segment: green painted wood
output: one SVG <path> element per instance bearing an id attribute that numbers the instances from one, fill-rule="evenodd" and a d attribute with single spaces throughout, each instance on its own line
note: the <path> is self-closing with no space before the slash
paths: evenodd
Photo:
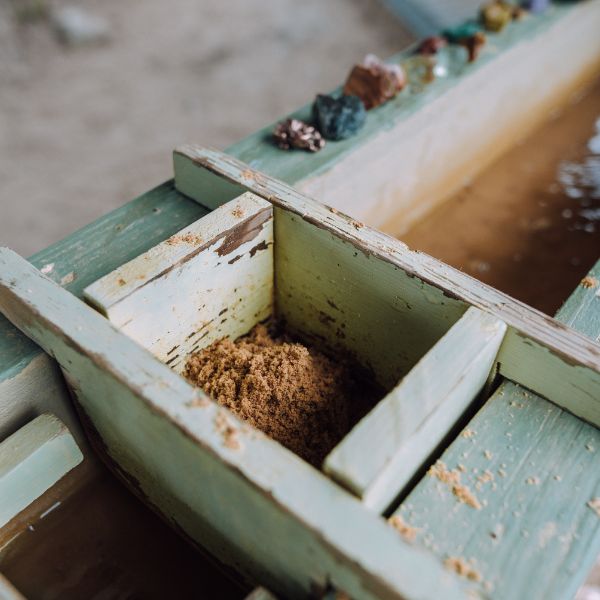
<path id="1" fill-rule="evenodd" d="M 314 586 L 326 589 L 330 584 L 356 598 L 431 598 L 464 599 L 465 587 L 428 553 L 404 543 L 380 517 L 371 513 L 349 494 L 292 453 L 240 421 L 116 329 L 105 318 L 40 273 L 36 268 L 5 248 L 0 251 L 0 311 L 58 360 L 84 414 L 102 439 L 102 445 L 142 496 L 195 540 L 209 548 L 223 562 L 267 584 L 269 588 L 288 597 L 305 597 Z"/>
<path id="2" fill-rule="evenodd" d="M 64 287 L 79 297 L 86 286 L 206 214 L 207 210 L 176 191 L 172 182 L 167 182 L 76 232 L 58 243 L 32 256 L 29 260 L 56 282 L 64 281 Z M 23 369 L 39 352 L 31 341 L 17 332 L 6 320 L 0 316 L 0 381 L 13 377 Z"/>
<path id="3" fill-rule="evenodd" d="M 110 273 L 84 290 L 86 300 L 101 311 L 117 327 L 179 373 L 183 371 L 189 354 L 224 337 L 236 338 L 247 333 L 257 323 L 270 317 L 273 312 L 273 218 L 271 204 L 249 193 L 215 210 L 148 251 Z"/>
<path id="4" fill-rule="evenodd" d="M 500 371 L 507 371 L 518 383 L 522 380 L 536 391 L 543 393 L 554 402 L 592 423 L 600 424 L 600 346 L 582 335 L 559 322 L 427 255 L 412 251 L 404 244 L 310 198 L 284 183 L 252 169 L 236 159 L 216 150 L 187 145 L 175 150 L 176 154 L 197 165 L 201 178 L 206 176 L 201 172 L 206 169 L 248 190 L 295 215 L 313 227 L 339 239 L 354 247 L 358 259 L 362 255 L 375 258 L 396 268 L 398 278 L 405 278 L 405 287 L 418 287 L 426 301 L 429 297 L 434 305 L 440 303 L 440 292 L 450 299 L 480 308 L 507 324 L 508 328 L 500 353 Z M 194 172 L 188 168 L 184 188 L 194 190 Z M 518 355 L 518 364 L 513 358 Z"/>
<path id="5" fill-rule="evenodd" d="M 470 308 L 463 316 L 376 407 L 348 434 L 326 459 L 324 470 L 358 495 L 366 506 L 382 513 L 401 492 L 476 398 L 496 364 L 496 356 L 506 330 L 506 324 L 476 308 Z"/>
<path id="6" fill-rule="evenodd" d="M 454 46 L 442 51 L 440 60 L 448 61 L 450 75 L 425 86 L 420 82 L 408 86 L 393 100 L 369 112 L 366 125 L 355 137 L 339 142 L 329 142 L 319 153 L 281 152 L 271 141 L 272 125 L 230 148 L 228 152 L 255 168 L 278 178 L 370 225 L 385 229 L 393 219 L 396 234 L 400 225 L 407 227 L 509 148 L 515 139 L 522 137 L 542 123 L 568 90 L 575 88 L 596 73 L 600 60 L 600 40 L 596 34 L 600 25 L 600 1 L 556 4 L 543 15 L 530 16 L 512 24 L 499 34 L 489 34 L 488 43 L 477 61 L 465 66 L 464 52 Z M 412 49 L 391 58 L 392 62 L 404 62 L 408 70 Z M 307 105 L 293 115 L 305 120 L 311 118 L 311 106 Z M 203 189 L 200 201 L 215 205 Z"/>
<path id="7" fill-rule="evenodd" d="M 207 213 L 206 209 L 177 192 L 171 181 L 154 189 L 94 222 L 56 244 L 32 256 L 30 261 L 55 281 L 63 283 L 64 287 L 79 297 L 84 288 L 95 280 L 151 247 Z M 78 421 L 71 409 L 71 402 L 55 363 L 0 315 L 0 438 L 10 434 L 37 415 L 47 411 L 57 414 L 69 427 L 80 443 L 84 443 Z"/>
<path id="8" fill-rule="evenodd" d="M 415 277 L 411 277 L 397 266 L 372 253 L 364 252 L 351 241 L 326 228 L 319 226 L 319 218 L 312 214 L 312 207 L 306 206 L 307 216 L 304 220 L 290 210 L 275 208 L 275 304 L 288 329 L 303 338 L 350 355 L 386 390 L 391 389 L 448 330 L 464 313 L 466 306 L 444 294 L 442 290 L 426 286 Z"/>
<path id="9" fill-rule="evenodd" d="M 587 503 L 600 496 L 600 430 L 513 383 L 505 382 L 500 387 L 468 425 L 463 436 L 459 436 L 440 458 L 450 470 L 462 466 L 461 481 L 470 488 L 482 505 L 480 511 L 459 503 L 449 488 L 434 477 L 426 476 L 397 510 L 409 524 L 420 529 L 416 544 L 432 549 L 442 560 L 452 556 L 476 559 L 476 566 L 483 578 L 481 592 L 492 599 L 519 598 L 553 600 L 570 600 L 587 576 L 600 552 L 600 518 Z M 596 289 L 579 286 L 556 316 L 594 340 L 600 336 L 600 299 Z M 600 276 L 600 261 L 589 274 L 596 279 Z"/>
<path id="10" fill-rule="evenodd" d="M 0 444 L 0 527 L 2 527 L 56 483 L 83 460 L 83 456 L 73 437 L 63 423 L 52 415 L 46 414 L 38 417 L 17 431 Z"/>

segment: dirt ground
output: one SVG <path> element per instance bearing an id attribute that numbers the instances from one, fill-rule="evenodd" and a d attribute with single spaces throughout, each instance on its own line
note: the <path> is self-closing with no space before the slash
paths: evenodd
<path id="1" fill-rule="evenodd" d="M 77 3 L 92 12 L 109 20 L 112 37 L 104 46 L 66 47 L 58 41 L 47 20 L 19 25 L 14 17 L 14 5 L 23 0 L 0 0 L 0 245 L 8 245 L 27 257 L 171 176 L 170 151 L 181 142 L 192 141 L 223 148 L 308 101 L 318 92 L 329 91 L 343 80 L 351 65 L 370 51 L 386 57 L 406 45 L 412 36 L 374 0 L 230 0 L 221 3 L 208 0 L 88 0 Z M 56 0 L 52 7 L 67 4 Z"/>

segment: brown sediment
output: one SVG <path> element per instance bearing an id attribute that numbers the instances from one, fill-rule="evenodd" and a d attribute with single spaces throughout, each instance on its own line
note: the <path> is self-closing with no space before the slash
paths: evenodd
<path id="1" fill-rule="evenodd" d="M 419 529 L 408 525 L 401 515 L 393 515 L 388 519 L 388 523 L 407 541 L 411 543 L 415 541 Z"/>
<path id="2" fill-rule="evenodd" d="M 579 99 L 501 157 L 449 199 L 399 237 L 413 249 L 423 251 L 548 314 L 553 314 L 582 280 L 598 258 L 600 243 L 600 156 L 592 142 L 600 133 L 600 82 Z M 385 228 L 392 233 L 402 231 L 402 223 L 399 219 L 395 228 L 391 223 Z"/>
<path id="3" fill-rule="evenodd" d="M 349 363 L 344 360 L 333 360 L 315 348 L 295 342 L 285 334 L 271 334 L 266 326 L 258 324 L 249 334 L 234 341 L 225 338 L 189 356 L 184 374 L 191 382 L 200 387 L 220 404 L 282 444 L 315 466 L 319 466 L 325 457 L 354 424 L 375 402 L 381 395 L 374 387 L 352 376 Z M 237 439 L 228 434 L 229 447 L 236 447 Z"/>

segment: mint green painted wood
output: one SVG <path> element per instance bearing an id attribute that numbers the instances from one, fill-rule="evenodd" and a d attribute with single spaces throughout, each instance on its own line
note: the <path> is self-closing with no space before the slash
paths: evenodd
<path id="1" fill-rule="evenodd" d="M 507 324 L 508 328 L 500 353 L 500 370 L 508 373 L 518 382 L 523 381 L 533 389 L 547 395 L 549 399 L 594 424 L 600 425 L 600 346 L 584 336 L 539 312 L 425 254 L 411 251 L 402 243 L 376 230 L 366 227 L 352 219 L 302 194 L 283 182 L 276 180 L 221 152 L 187 144 L 175 151 L 179 156 L 197 164 L 201 178 L 203 169 L 207 169 L 248 190 L 295 215 L 313 227 L 342 240 L 353 247 L 358 260 L 361 255 L 387 263 L 397 269 L 397 278 L 405 278 L 404 287 L 418 287 L 424 300 L 439 305 L 441 292 L 454 302 L 458 300 L 486 311 Z M 183 186 L 191 191 L 194 187 L 194 171 L 189 169 Z M 391 382 L 382 380 L 383 385 Z"/>
<path id="2" fill-rule="evenodd" d="M 224 337 L 236 338 L 246 333 L 257 323 L 270 317 L 273 312 L 273 218 L 271 204 L 248 193 L 208 214 L 180 232 L 102 278 L 84 290 L 84 297 L 122 331 L 178 372 L 183 371 L 189 354 Z"/>
<path id="3" fill-rule="evenodd" d="M 600 495 L 600 431 L 516 384 L 505 382 L 468 425 L 469 437 L 459 436 L 443 454 L 441 460 L 451 469 L 464 465 L 461 481 L 469 487 L 483 505 L 480 511 L 459 503 L 446 486 L 427 475 L 397 510 L 410 525 L 420 528 L 416 544 L 433 550 L 441 559 L 451 556 L 474 557 L 479 571 L 488 585 L 480 590 L 491 599 L 524 598 L 535 600 L 570 600 L 586 577 L 600 552 L 600 519 L 587 503 Z M 556 316 L 563 322 L 575 326 L 592 340 L 600 337 L 600 299 L 596 289 L 579 286 Z M 596 278 L 600 277 L 600 261 L 589 274 Z M 492 473 L 493 479 L 484 484 L 477 478 L 487 479 L 485 471 Z"/>
<path id="4" fill-rule="evenodd" d="M 64 287 L 79 297 L 86 286 L 207 213 L 206 209 L 183 196 L 174 189 L 173 183 L 169 182 L 157 187 L 36 255 L 31 258 L 32 263 L 56 282 L 65 281 Z M 36 415 L 51 411 L 63 420 L 76 437 L 80 445 L 84 443 L 77 417 L 72 413 L 71 402 L 55 363 L 0 314 L 0 439 L 16 430 Z"/>
<path id="5" fill-rule="evenodd" d="M 83 460 L 83 456 L 73 437 L 63 423 L 52 415 L 46 414 L 38 417 L 0 443 L 0 528 L 28 506 Z"/>
<path id="6" fill-rule="evenodd" d="M 324 470 L 357 494 L 368 507 L 382 513 L 400 493 L 475 399 L 496 365 L 496 356 L 507 326 L 501 321 L 475 308 L 470 308 L 463 316 L 376 407 L 342 441 L 326 459 Z"/>
<path id="7" fill-rule="evenodd" d="M 0 252 L 0 311 L 59 361 L 77 400 L 108 452 L 142 496 L 199 543 L 207 547 L 225 563 L 261 581 L 287 597 L 305 597 L 314 585 L 324 589 L 330 584 L 356 598 L 446 598 L 451 600 L 464 598 L 465 588 L 429 554 L 404 543 L 382 519 L 370 512 L 353 497 L 289 451 L 236 418 L 112 326 L 106 319 L 36 270 L 31 264 L 4 248 Z"/>

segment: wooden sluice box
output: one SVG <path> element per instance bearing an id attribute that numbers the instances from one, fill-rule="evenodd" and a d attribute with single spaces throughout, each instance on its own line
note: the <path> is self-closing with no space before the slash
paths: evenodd
<path id="1" fill-rule="evenodd" d="M 355 140 L 333 144 L 317 154 L 282 153 L 258 134 L 226 153 L 189 144 L 174 151 L 174 186 L 162 191 L 173 196 L 161 206 L 144 206 L 160 222 L 127 256 L 74 271 L 72 279 L 4 249 L 0 253 L 0 311 L 57 362 L 93 448 L 132 490 L 177 530 L 244 581 L 263 584 L 284 597 L 431 598 L 569 598 L 584 579 L 600 549 L 600 333 L 597 252 L 587 238 L 568 240 L 590 264 L 576 264 L 587 274 L 555 319 L 437 259 L 411 249 L 401 240 L 428 223 L 422 216 L 444 209 L 466 178 L 475 177 L 506 151 L 517 130 L 530 134 L 554 108 L 567 106 L 573 91 L 591 85 L 600 63 L 600 1 L 557 7 L 548 15 L 516 27 L 477 63 L 413 96 L 387 103 Z M 284 324 L 288 336 L 345 365 L 355 388 L 367 379 L 369 393 L 333 410 L 352 413 L 336 437 L 306 460 L 218 403 L 187 379 L 189 358 L 223 338 L 239 339 L 264 322 Z M 47 482 L 12 500 L 8 521 L 80 461 L 91 454 L 76 428 L 47 415 L 38 419 L 34 446 L 63 452 Z M 18 462 L 42 472 L 46 453 L 21 452 Z M 15 434 L 29 440 L 33 424 Z M 121 242 L 106 242 L 108 254 Z M 65 288 L 77 281 L 75 294 Z"/>

